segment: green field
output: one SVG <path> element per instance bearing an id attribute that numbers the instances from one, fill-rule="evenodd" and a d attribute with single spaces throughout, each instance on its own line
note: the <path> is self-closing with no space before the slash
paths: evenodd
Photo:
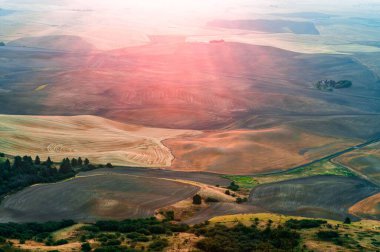
<path id="1" fill-rule="evenodd" d="M 338 176 L 351 177 L 356 176 L 355 174 L 346 168 L 340 165 L 333 163 L 328 160 L 321 160 L 321 161 L 310 165 L 297 168 L 292 170 L 270 174 L 257 175 L 247 176 L 238 176 L 226 175 L 222 177 L 227 178 L 233 181 L 242 188 L 247 189 L 251 189 L 259 185 L 259 184 L 263 184 L 282 181 L 292 179 L 312 176 L 323 175 L 333 175 Z"/>

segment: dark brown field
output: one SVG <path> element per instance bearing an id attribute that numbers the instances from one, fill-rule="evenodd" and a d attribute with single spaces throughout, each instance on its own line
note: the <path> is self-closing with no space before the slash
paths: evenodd
<path id="1" fill-rule="evenodd" d="M 259 186 L 252 191 L 249 200 L 252 205 L 260 207 L 272 212 L 300 216 L 323 218 L 342 220 L 349 215 L 348 210 L 351 206 L 367 197 L 378 193 L 380 189 L 367 181 L 353 177 L 323 176 L 314 176 L 305 178 L 290 180 Z"/>
<path id="2" fill-rule="evenodd" d="M 116 174 L 102 175 L 93 175 L 89 174 L 88 176 L 80 176 L 70 180 L 53 184 L 37 185 L 30 187 L 10 196 L 3 200 L 0 206 L 0 222 L 7 222 L 11 221 L 18 222 L 41 222 L 51 220 L 72 219 L 85 222 L 91 222 L 100 219 L 119 219 L 149 217 L 153 215 L 156 209 L 170 205 L 193 195 L 198 191 L 198 187 L 173 181 Z"/>

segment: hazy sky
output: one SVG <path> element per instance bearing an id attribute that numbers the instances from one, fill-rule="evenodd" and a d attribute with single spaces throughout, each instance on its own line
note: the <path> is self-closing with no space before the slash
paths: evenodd
<path id="1" fill-rule="evenodd" d="M 348 44 L 360 36 L 364 40 L 378 40 L 378 30 L 373 30 L 369 27 L 355 27 L 351 24 L 333 23 L 318 27 L 321 32 L 321 36 L 317 38 L 308 36 L 297 36 L 290 34 L 262 34 L 258 35 L 254 33 L 241 35 L 242 32 L 213 30 L 204 25 L 209 21 L 215 19 L 246 19 L 273 18 L 272 13 L 307 12 L 320 12 L 338 15 L 338 17 L 354 17 L 377 18 L 380 11 L 380 0 L 368 0 L 364 1 L 352 0 L 296 0 L 188 0 L 94 0 L 88 1 L 74 0 L 0 0 L 0 8 L 19 11 L 7 16 L 0 16 L 0 40 L 9 41 L 22 37 L 33 36 L 60 35 L 75 35 L 83 37 L 100 49 L 110 49 L 143 44 L 149 42 L 148 35 L 184 35 L 191 41 L 201 41 L 213 38 L 222 38 L 228 40 L 277 46 L 285 49 L 315 52 L 323 52 L 336 51 L 334 45 L 338 44 L 344 51 L 357 50 L 358 46 L 354 48 Z M 363 48 L 359 50 L 370 50 L 374 48 Z"/>

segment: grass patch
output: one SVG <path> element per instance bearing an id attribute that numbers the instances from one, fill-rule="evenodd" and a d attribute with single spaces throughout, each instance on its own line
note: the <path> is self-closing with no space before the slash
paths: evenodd
<path id="1" fill-rule="evenodd" d="M 223 177 L 235 182 L 240 188 L 251 189 L 258 185 L 259 183 L 258 181 L 251 176 L 247 176 L 231 175 L 227 175 L 223 176 Z"/>
<path id="2" fill-rule="evenodd" d="M 310 165 L 301 167 L 288 171 L 281 172 L 272 174 L 263 175 L 259 175 L 255 176 L 255 180 L 260 184 L 262 184 L 281 181 L 305 177 L 321 175 L 331 175 L 348 177 L 352 177 L 357 176 L 352 172 L 343 166 L 333 163 L 328 160 L 321 160 L 321 161 Z"/>
<path id="3" fill-rule="evenodd" d="M 299 178 L 312 176 L 323 175 L 333 175 L 338 176 L 351 177 L 356 176 L 355 174 L 343 166 L 333 163 L 328 160 L 321 160 L 321 161 L 310 165 L 301 167 L 288 171 L 281 172 L 270 174 L 250 176 L 238 175 L 224 175 L 223 177 L 235 182 L 240 188 L 247 189 L 252 189 L 260 184 L 263 184 L 282 181 Z"/>

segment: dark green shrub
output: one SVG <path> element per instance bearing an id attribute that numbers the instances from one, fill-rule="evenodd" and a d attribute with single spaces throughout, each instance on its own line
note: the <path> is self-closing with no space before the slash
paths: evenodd
<path id="1" fill-rule="evenodd" d="M 292 229 L 306 229 L 319 227 L 322 225 L 327 223 L 328 222 L 324 220 L 304 219 L 298 220 L 294 219 L 290 219 L 285 222 L 285 226 Z"/>
<path id="2" fill-rule="evenodd" d="M 153 234 L 162 234 L 166 233 L 166 229 L 161 225 L 154 225 L 152 226 L 151 226 L 147 229 Z"/>
<path id="3" fill-rule="evenodd" d="M 205 202 L 210 203 L 215 202 L 219 202 L 219 200 L 211 197 L 207 197 L 205 201 Z"/>
<path id="4" fill-rule="evenodd" d="M 233 180 L 227 188 L 233 191 L 238 191 L 240 187 L 239 188 L 239 184 L 238 186 Z"/>
<path id="5" fill-rule="evenodd" d="M 116 246 L 121 244 L 120 240 L 114 239 L 112 239 L 107 241 L 103 244 L 102 242 L 102 245 L 109 246 Z"/>
<path id="6" fill-rule="evenodd" d="M 84 252 L 90 252 L 92 249 L 90 244 L 86 242 L 87 243 L 82 243 L 81 246 L 81 251 Z"/>
<path id="7" fill-rule="evenodd" d="M 346 217 L 344 221 L 344 224 L 351 224 L 351 219 L 348 217 Z"/>
<path id="8" fill-rule="evenodd" d="M 55 246 L 58 246 L 66 244 L 68 244 L 68 241 L 64 239 L 61 239 L 56 241 L 52 244 Z"/>
<path id="9" fill-rule="evenodd" d="M 194 205 L 198 205 L 202 204 L 202 199 L 200 195 L 197 194 L 193 196 L 193 203 Z"/>
<path id="10" fill-rule="evenodd" d="M 158 240 L 154 240 L 149 246 L 149 251 L 156 251 L 154 252 L 163 251 L 169 244 L 167 239 L 156 239 Z"/>
<path id="11" fill-rule="evenodd" d="M 330 231 L 330 230 L 328 231 L 321 231 L 317 232 L 317 237 L 322 240 L 333 240 L 335 238 L 339 238 L 339 233 L 335 231 Z"/>

